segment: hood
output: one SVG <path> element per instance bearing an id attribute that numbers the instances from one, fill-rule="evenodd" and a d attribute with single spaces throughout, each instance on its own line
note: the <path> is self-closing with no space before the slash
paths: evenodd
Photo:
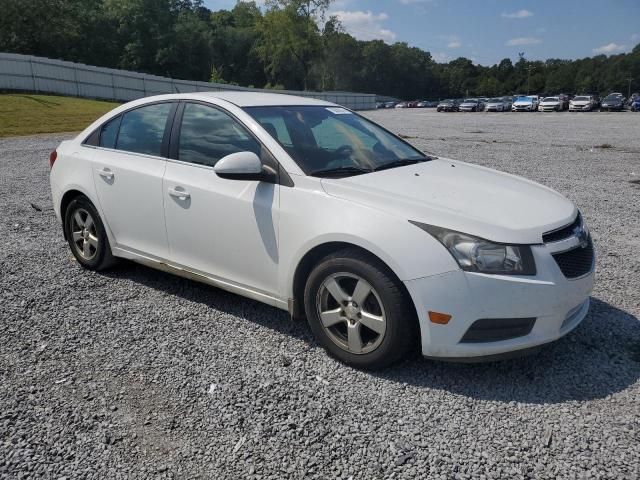
<path id="1" fill-rule="evenodd" d="M 580 105 L 585 105 L 590 103 L 590 100 L 571 100 L 572 105 L 573 104 Z"/>
<path id="2" fill-rule="evenodd" d="M 567 199 L 551 189 L 522 178 L 483 167 L 445 159 L 436 159 L 424 163 L 339 179 L 322 179 L 321 183 L 327 194 L 375 208 L 399 217 L 467 233 L 497 242 L 529 244 L 542 243 L 542 234 L 569 224 L 577 213 L 576 207 Z"/>
<path id="3" fill-rule="evenodd" d="M 459 106 L 466 106 L 471 107 L 476 106 L 479 104 L 475 102 L 464 102 Z"/>

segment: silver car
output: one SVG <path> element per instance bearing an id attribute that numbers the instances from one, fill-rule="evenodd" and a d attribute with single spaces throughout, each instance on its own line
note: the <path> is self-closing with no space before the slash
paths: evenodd
<path id="1" fill-rule="evenodd" d="M 485 111 L 490 112 L 503 112 L 511 110 L 511 101 L 503 97 L 501 98 L 495 97 L 497 98 L 492 98 L 488 100 L 485 106 Z"/>
<path id="2" fill-rule="evenodd" d="M 479 99 L 475 98 L 465 99 L 459 106 L 459 110 L 465 112 L 475 112 L 484 110 L 484 105 Z"/>

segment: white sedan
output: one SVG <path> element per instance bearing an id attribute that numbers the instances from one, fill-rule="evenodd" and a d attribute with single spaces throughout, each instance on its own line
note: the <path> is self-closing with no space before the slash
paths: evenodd
<path id="1" fill-rule="evenodd" d="M 424 356 L 466 360 L 508 355 L 553 341 L 575 328 L 587 314 L 594 276 L 594 248 L 578 208 L 555 191 L 522 178 L 462 162 L 428 156 L 386 130 L 350 110 L 323 101 L 276 94 L 229 92 L 178 94 L 146 98 L 122 105 L 93 123 L 73 140 L 64 141 L 50 156 L 53 205 L 75 259 L 91 271 L 107 268 L 119 256 L 219 287 L 289 311 L 293 317 L 306 317 L 320 344 L 341 361 L 360 368 L 380 368 L 400 359 L 418 345 Z"/>

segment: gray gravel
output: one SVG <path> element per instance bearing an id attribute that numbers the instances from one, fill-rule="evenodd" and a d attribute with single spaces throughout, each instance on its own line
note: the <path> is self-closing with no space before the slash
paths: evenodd
<path id="1" fill-rule="evenodd" d="M 0 478 L 336 478 L 371 479 L 428 478 L 640 478 L 640 185 L 629 182 L 640 179 L 640 114 L 438 114 L 429 110 L 372 112 L 367 114 L 429 151 L 520 174 L 557 189 L 579 204 L 593 232 L 599 253 L 592 311 L 578 330 L 532 357 L 492 364 L 458 365 L 413 358 L 378 375 L 352 370 L 332 360 L 315 344 L 305 323 L 290 321 L 285 312 L 211 288 L 127 262 L 102 275 L 85 271 L 74 262 L 50 208 L 47 156 L 64 136 L 41 136 L 0 141 Z"/>

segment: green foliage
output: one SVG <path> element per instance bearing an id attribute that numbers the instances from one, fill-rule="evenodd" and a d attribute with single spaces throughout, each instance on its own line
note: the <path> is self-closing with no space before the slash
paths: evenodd
<path id="1" fill-rule="evenodd" d="M 368 92 L 408 99 L 456 97 L 471 95 L 493 96 L 517 93 L 608 93 L 612 91 L 628 92 L 629 78 L 633 78 L 632 90 L 640 90 L 640 44 L 631 53 L 570 60 L 528 61 L 522 53 L 517 62 L 505 58 L 494 66 L 480 66 L 465 58 L 458 58 L 447 63 L 436 63 L 429 52 L 401 43 L 388 44 L 380 40 L 360 41 L 346 33 L 335 17 L 325 18 L 332 0 L 267 0 L 262 9 L 253 1 L 238 1 L 232 9 L 212 12 L 203 6 L 202 0 L 0 0 L 0 51 L 30 54 L 81 62 L 94 65 L 128 69 L 176 78 L 284 89 L 335 90 Z"/>

